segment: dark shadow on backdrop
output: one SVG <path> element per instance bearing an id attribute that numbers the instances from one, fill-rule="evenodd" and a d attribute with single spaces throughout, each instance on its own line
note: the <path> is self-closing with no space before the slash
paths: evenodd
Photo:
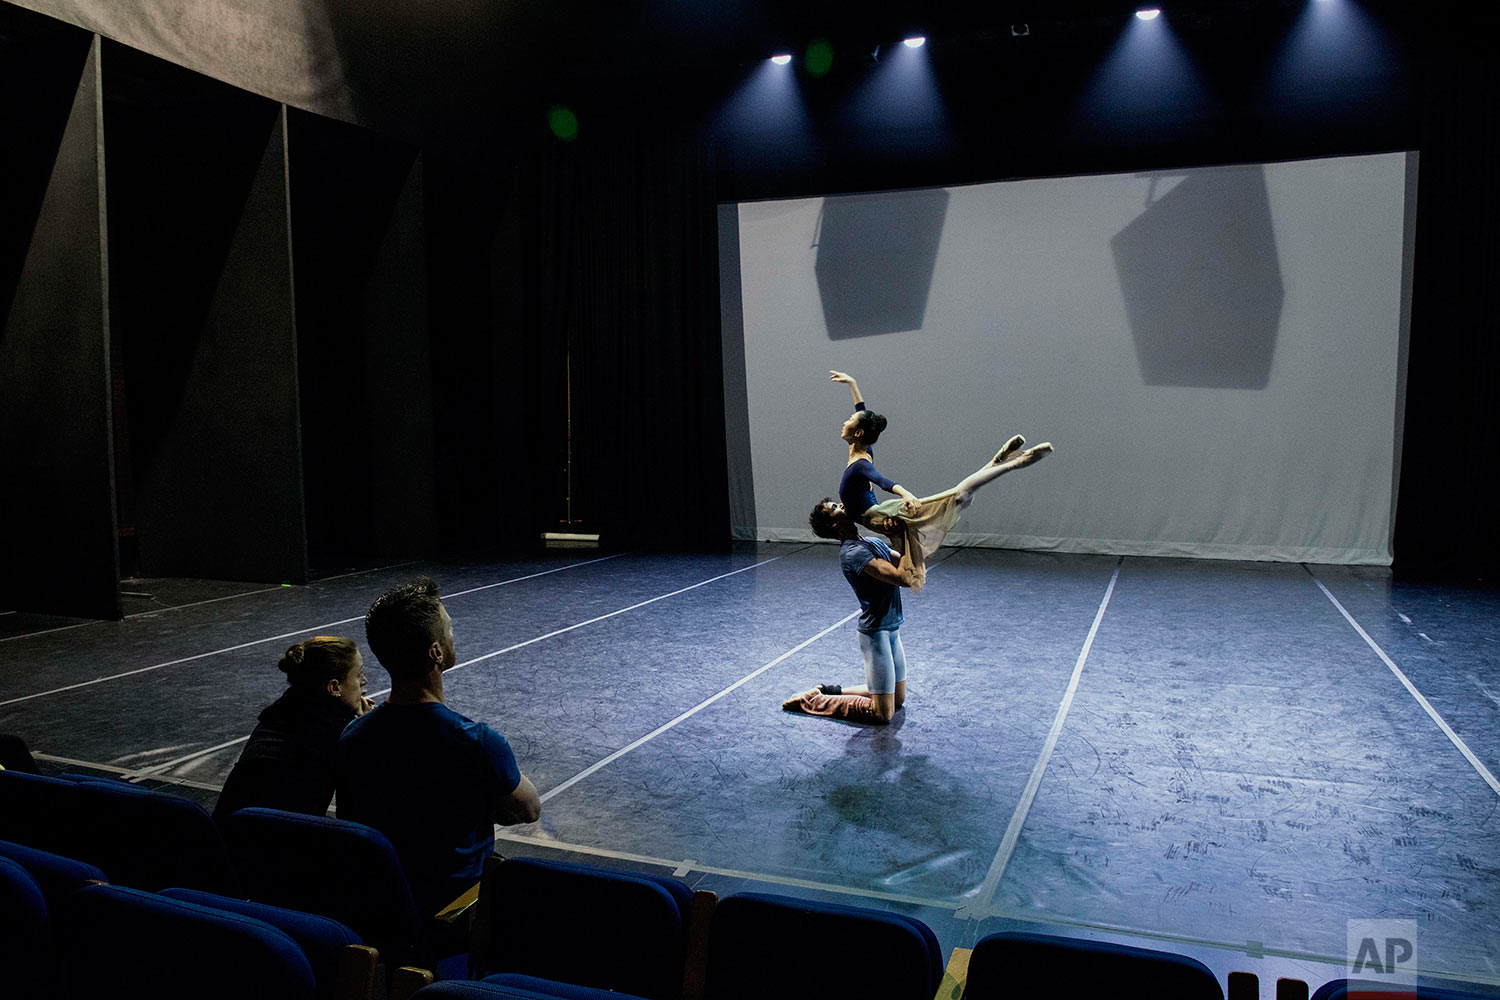
<path id="1" fill-rule="evenodd" d="M 1164 196 L 1149 203 L 1144 212 L 1110 240 L 1142 375 L 1146 385 L 1262 389 L 1268 384 L 1284 296 L 1263 167 L 1255 165 L 1195 171 Z"/>
<path id="2" fill-rule="evenodd" d="M 941 188 L 825 199 L 818 232 L 815 268 L 828 335 L 834 340 L 921 329 L 950 194 Z"/>

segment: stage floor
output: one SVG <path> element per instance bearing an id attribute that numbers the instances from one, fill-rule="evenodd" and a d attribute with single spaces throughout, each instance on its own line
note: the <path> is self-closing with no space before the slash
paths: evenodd
<path id="1" fill-rule="evenodd" d="M 1500 971 L 1500 592 L 1397 582 L 1385 569 L 947 549 L 938 555 L 923 593 L 905 596 L 909 699 L 891 726 L 878 730 L 781 712 L 781 700 L 818 683 L 860 681 L 852 599 L 831 546 L 761 545 L 722 555 L 556 553 L 500 562 L 413 563 L 325 579 L 304 588 L 153 579 L 129 582 L 125 621 L 99 624 L 0 614 L 0 731 L 23 736 L 48 771 L 100 770 L 211 803 L 261 710 L 285 685 L 274 664 L 288 645 L 311 634 L 348 634 L 362 645 L 373 690 L 389 681 L 363 643 L 362 612 L 381 591 L 422 571 L 437 578 L 454 621 L 459 662 L 444 678 L 449 706 L 504 733 L 545 800 L 541 822 L 500 832 L 501 853 L 602 858 L 619 865 L 665 870 L 722 894 L 748 887 L 900 910 L 928 920 L 948 950 L 1000 929 L 1036 929 L 1190 953 L 1223 977 L 1232 969 L 1320 982 L 1343 975 L 1349 920 L 1414 920 L 1420 969 L 1492 992 Z"/>

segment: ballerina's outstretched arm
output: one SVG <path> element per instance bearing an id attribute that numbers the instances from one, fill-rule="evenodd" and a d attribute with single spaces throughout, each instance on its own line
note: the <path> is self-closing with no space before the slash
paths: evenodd
<path id="1" fill-rule="evenodd" d="M 853 398 L 853 402 L 856 409 L 860 408 L 864 402 L 856 381 L 851 375 L 835 370 L 829 370 L 830 381 L 846 384 L 850 387 Z"/>

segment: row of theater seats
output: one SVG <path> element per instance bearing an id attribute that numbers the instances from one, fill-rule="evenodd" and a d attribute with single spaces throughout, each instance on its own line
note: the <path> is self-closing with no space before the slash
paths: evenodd
<path id="1" fill-rule="evenodd" d="M 512 859 L 490 865 L 478 886 L 439 914 L 418 914 L 395 854 L 381 833 L 355 823 L 264 809 L 243 809 L 232 818 L 227 845 L 206 812 L 188 800 L 105 779 L 0 774 L 0 996 L 93 1000 L 103 997 L 348 1000 L 460 997 L 691 1000 L 853 997 L 898 1000 L 1063 996 L 1224 998 L 1214 974 L 1193 959 L 1130 947 L 1027 934 L 997 934 L 980 941 L 969 957 L 965 986 L 944 979 L 945 960 L 933 932 L 919 920 L 894 913 L 749 893 L 719 899 L 667 877 L 547 861 Z M 1345 996 L 1342 979 L 1319 989 L 1316 1000 Z M 1231 980 L 1230 998 L 1256 995 L 1253 983 Z M 1459 1000 L 1461 993 L 1425 990 L 1420 996 Z M 1283 982 L 1278 998 L 1298 995 Z"/>

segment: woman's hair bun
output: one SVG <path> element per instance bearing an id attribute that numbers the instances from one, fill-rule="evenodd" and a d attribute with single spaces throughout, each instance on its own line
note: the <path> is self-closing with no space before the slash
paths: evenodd
<path id="1" fill-rule="evenodd" d="M 281 671 L 289 674 L 303 663 L 305 652 L 303 644 L 299 643 L 290 647 L 277 666 Z"/>
<path id="2" fill-rule="evenodd" d="M 354 642 L 348 638 L 331 636 L 314 636 L 289 648 L 278 664 L 279 669 L 287 675 L 290 685 L 308 690 L 322 690 L 329 680 L 344 681 L 360 660 L 358 649 Z"/>

